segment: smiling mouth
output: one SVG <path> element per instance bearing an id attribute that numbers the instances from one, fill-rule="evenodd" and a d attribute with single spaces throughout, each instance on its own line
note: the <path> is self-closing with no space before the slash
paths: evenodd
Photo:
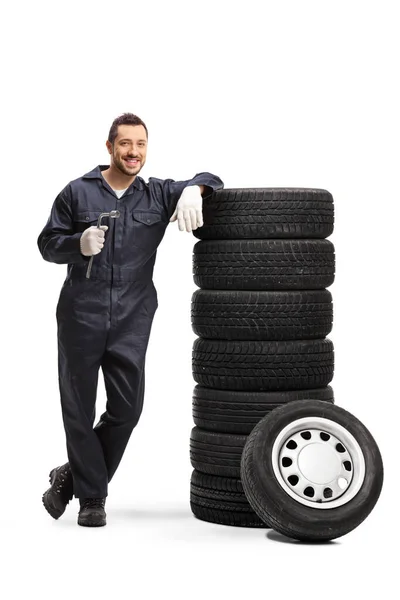
<path id="1" fill-rule="evenodd" d="M 124 159 L 125 162 L 130 166 L 136 166 L 141 162 L 137 159 Z"/>

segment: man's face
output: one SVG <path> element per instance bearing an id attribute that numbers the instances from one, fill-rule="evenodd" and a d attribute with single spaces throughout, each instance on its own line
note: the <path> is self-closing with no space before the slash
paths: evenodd
<path id="1" fill-rule="evenodd" d="M 118 133 L 113 146 L 107 141 L 107 147 L 110 153 L 111 163 L 119 170 L 126 175 L 131 176 L 137 175 L 145 164 L 147 149 L 147 140 L 145 128 L 141 125 L 134 126 L 130 125 L 118 125 Z M 129 159 L 136 159 L 136 162 L 131 160 Z"/>

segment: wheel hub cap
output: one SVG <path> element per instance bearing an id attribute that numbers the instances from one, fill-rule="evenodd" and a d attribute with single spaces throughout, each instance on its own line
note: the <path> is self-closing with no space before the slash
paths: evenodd
<path id="1" fill-rule="evenodd" d="M 333 508 L 344 504 L 354 497 L 359 490 L 363 481 L 365 473 L 365 462 L 360 446 L 351 433 L 335 421 L 319 417 L 309 417 L 293 421 L 280 432 L 276 439 L 272 449 L 272 465 L 278 482 L 287 493 L 302 504 L 316 508 Z"/>
<path id="2" fill-rule="evenodd" d="M 298 467 L 303 477 L 311 483 L 318 484 L 328 484 L 333 480 L 338 478 L 341 472 L 342 465 L 340 459 L 335 453 L 334 449 L 320 443 L 312 443 L 303 448 L 298 455 Z M 315 429 L 312 433 L 312 437 L 315 437 Z"/>

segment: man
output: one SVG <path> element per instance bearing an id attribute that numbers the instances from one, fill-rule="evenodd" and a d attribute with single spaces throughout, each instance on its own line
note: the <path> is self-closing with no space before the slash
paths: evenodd
<path id="1" fill-rule="evenodd" d="M 225 185 L 219 177 L 205 171 L 186 181 L 163 180 L 150 177 L 148 184 L 138 175 L 147 160 L 148 129 L 140 118 L 130 113 L 125 113 L 113 121 L 106 144 L 110 157 L 110 165 L 99 165 L 83 176 L 68 183 L 55 199 L 49 218 L 37 241 L 40 252 L 46 261 L 69 265 L 57 306 L 59 387 L 69 463 L 50 471 L 50 487 L 43 495 L 44 506 L 55 519 L 59 518 L 74 495 L 80 500 L 78 524 L 85 526 L 102 526 L 106 524 L 105 502 L 109 483 L 119 464 L 130 436 L 139 419 L 142 410 L 145 385 L 145 358 L 153 318 L 158 306 L 157 293 L 152 278 L 157 249 L 169 223 L 178 220 L 179 229 L 189 232 L 203 225 L 202 214 L 202 195 L 206 196 Z M 107 398 L 106 409 L 93 429 L 98 373 L 100 366 L 103 373 Z M 106 224 L 97 227 L 99 214 L 119 210 L 119 216 L 102 218 Z"/>

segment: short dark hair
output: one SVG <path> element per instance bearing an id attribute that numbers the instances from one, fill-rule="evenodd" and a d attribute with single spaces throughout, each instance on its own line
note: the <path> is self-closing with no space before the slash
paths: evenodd
<path id="1" fill-rule="evenodd" d="M 148 131 L 146 126 L 144 122 L 137 116 L 132 113 L 124 113 L 115 119 L 112 124 L 109 133 L 108 137 L 108 141 L 113 145 L 118 133 L 118 125 L 141 125 L 145 128 L 147 137 L 148 139 Z"/>

